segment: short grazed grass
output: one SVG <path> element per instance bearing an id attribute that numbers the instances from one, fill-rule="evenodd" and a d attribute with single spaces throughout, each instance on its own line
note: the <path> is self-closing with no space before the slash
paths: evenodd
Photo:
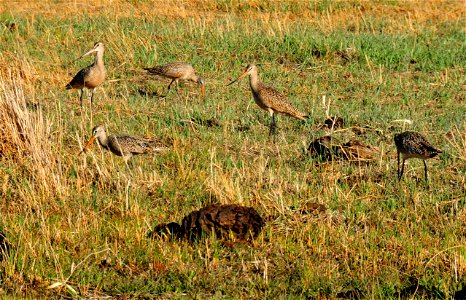
<path id="1" fill-rule="evenodd" d="M 199 298 L 320 298 L 451 298 L 466 285 L 465 223 L 466 219 L 466 133 L 464 6 L 460 1 L 426 1 L 423 6 L 414 1 L 351 1 L 168 1 L 101 1 L 97 4 L 33 2 L 4 3 L 0 17 L 0 141 L 0 228 L 13 247 L 8 258 L 0 263 L 0 298 Z M 240 243 L 231 248 L 213 237 L 194 244 L 147 238 L 147 232 L 157 223 L 182 220 L 183 216 L 210 203 L 232 203 L 255 207 L 267 222 L 262 234 L 249 244 Z M 347 126 L 364 128 L 359 134 L 349 129 L 332 133 L 339 142 L 355 139 L 380 147 L 381 153 L 372 163 L 321 162 L 305 153 L 310 141 L 329 133 L 319 128 L 328 114 L 342 116 Z M 227 83 L 238 76 L 246 63 L 258 63 L 261 78 L 287 94 L 294 105 L 311 116 L 305 123 L 280 115 L 276 145 L 268 137 L 269 116 L 255 105 L 246 79 L 226 88 Z M 94 124 L 106 124 L 110 132 L 154 136 L 173 144 L 167 155 L 135 157 L 132 168 L 127 169 L 123 161 L 95 145 L 84 155 L 78 155 Z M 64 86 L 79 69 L 90 64 L 91 58 L 74 61 L 97 41 L 105 42 L 108 79 L 96 92 L 92 111 L 87 97 L 81 110 L 77 91 L 64 91 Z M 444 151 L 437 160 L 429 160 L 429 187 L 424 183 L 422 162 L 410 159 L 404 179 L 398 183 L 393 133 L 411 129 L 425 134 L 433 145 Z M 183 83 L 179 90 L 162 99 L 169 81 L 148 76 L 141 68 L 174 61 L 189 61 L 207 81 L 205 100 L 195 84 Z M 314 203 L 325 205 L 323 211 L 305 210 Z M 393 121 L 411 119 L 412 125 Z"/>

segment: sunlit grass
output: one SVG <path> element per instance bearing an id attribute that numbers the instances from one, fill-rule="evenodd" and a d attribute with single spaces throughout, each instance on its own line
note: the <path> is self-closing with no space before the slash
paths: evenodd
<path id="1" fill-rule="evenodd" d="M 39 2 L 8 5 L 0 17 L 1 130 L 0 197 L 0 227 L 14 247 L 8 259 L 0 263 L 0 295 L 39 297 L 117 297 L 264 298 L 297 297 L 334 298 L 357 292 L 364 298 L 448 298 L 465 285 L 464 233 L 466 156 L 464 70 L 465 65 L 464 8 L 459 2 L 430 1 L 421 6 L 401 1 L 320 1 L 316 2 L 250 1 L 193 1 L 189 3 L 118 2 L 87 5 L 56 4 L 60 14 Z M 146 238 L 147 232 L 157 223 L 181 220 L 184 215 L 209 203 L 233 203 L 255 207 L 267 222 L 264 232 L 253 242 L 229 248 L 213 237 L 195 244 Z M 305 154 L 310 141 L 327 133 L 320 128 L 327 112 L 345 118 L 346 126 L 366 128 L 356 135 L 352 129 L 333 134 L 340 143 L 354 138 L 381 148 L 381 154 L 370 165 L 334 161 L 323 164 Z M 269 115 L 255 105 L 246 79 L 226 88 L 227 83 L 238 76 L 246 63 L 257 63 L 262 81 L 272 84 L 289 96 L 292 103 L 312 118 L 304 123 L 284 116 L 279 116 L 277 144 L 272 144 L 268 134 Z M 167 155 L 134 157 L 134 166 L 128 170 L 122 159 L 94 145 L 86 154 L 77 156 L 95 124 L 106 124 L 110 132 L 159 137 L 174 145 Z M 408 129 L 422 132 L 437 147 L 445 151 L 438 160 L 429 160 L 430 186 L 424 185 L 422 161 L 409 160 L 404 180 L 397 182 L 393 134 Z M 77 90 L 65 91 L 64 86 L 79 69 L 92 63 L 90 58 L 74 61 L 97 41 L 104 42 L 108 81 L 97 90 L 91 112 L 88 93 L 81 111 Z M 165 93 L 169 82 L 147 76 L 141 68 L 174 61 L 192 62 L 197 72 L 207 79 L 205 100 L 195 84 L 186 83 L 163 99 L 155 95 Z M 309 203 L 323 204 L 325 211 L 303 212 Z M 392 122 L 401 119 L 411 120 L 413 124 Z"/>

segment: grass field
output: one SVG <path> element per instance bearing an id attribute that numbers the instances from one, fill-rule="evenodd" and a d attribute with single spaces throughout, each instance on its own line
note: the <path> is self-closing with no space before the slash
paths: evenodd
<path id="1" fill-rule="evenodd" d="M 0 298 L 114 298 L 263 299 L 304 298 L 443 299 L 457 296 L 466 285 L 466 88 L 465 6 L 463 1 L 342 1 L 241 1 L 237 0 L 157 1 L 114 1 L 92 2 L 52 1 L 6 2 L 1 4 L 0 23 L 0 228 L 11 245 L 10 255 L 0 262 Z M 192 243 L 145 237 L 155 224 L 181 220 L 183 216 L 210 203 L 237 204 L 254 207 L 268 223 L 257 239 L 229 247 L 214 237 Z M 105 124 L 111 133 L 127 133 L 157 137 L 174 145 L 166 155 L 135 157 L 129 170 L 121 159 L 95 145 L 85 155 L 77 155 L 96 124 Z M 272 143 L 268 135 L 269 116 L 253 102 L 247 78 L 226 88 L 227 83 L 238 76 L 248 62 L 258 64 L 261 79 L 282 91 L 298 109 L 309 113 L 310 119 L 305 122 L 279 115 L 277 144 Z M 311 141 L 329 133 L 320 128 L 328 114 L 342 116 L 348 129 L 331 133 L 340 143 L 354 138 L 382 149 L 372 163 L 355 163 L 343 161 L 322 162 L 309 156 L 306 150 Z M 429 186 L 424 181 L 422 161 L 408 160 L 405 177 L 398 183 L 393 135 L 404 130 L 420 131 L 442 152 L 438 159 L 429 160 Z M 79 106 L 78 90 L 65 91 L 64 87 L 78 70 L 90 64 L 92 57 L 73 61 L 99 41 L 104 42 L 107 80 L 96 92 L 92 111 L 87 92 L 82 110 Z M 190 62 L 206 80 L 206 99 L 195 84 L 182 84 L 179 92 L 160 99 L 170 81 L 147 76 L 142 68 L 175 61 Z M 394 120 L 412 120 L 412 124 Z M 355 50 L 347 56 L 346 48 Z"/>

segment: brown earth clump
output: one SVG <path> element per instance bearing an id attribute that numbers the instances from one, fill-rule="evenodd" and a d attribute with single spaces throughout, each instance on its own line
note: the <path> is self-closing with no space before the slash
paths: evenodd
<path id="1" fill-rule="evenodd" d="M 182 219 L 181 225 L 175 222 L 159 224 L 149 234 L 150 237 L 160 236 L 164 234 L 172 238 L 185 239 L 192 241 L 200 238 L 205 234 L 214 234 L 218 237 L 228 239 L 232 233 L 240 240 L 247 240 L 249 236 L 256 237 L 260 232 L 264 225 L 264 221 L 254 208 L 241 206 L 232 204 L 230 205 L 221 205 L 213 204 L 192 212 Z"/>

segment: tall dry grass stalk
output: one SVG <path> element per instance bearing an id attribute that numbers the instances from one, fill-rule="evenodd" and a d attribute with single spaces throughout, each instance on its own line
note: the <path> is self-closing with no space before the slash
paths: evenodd
<path id="1" fill-rule="evenodd" d="M 18 189 L 20 195 L 23 200 L 30 199 L 42 199 L 45 197 L 33 197 L 41 194 L 46 197 L 59 193 L 61 191 L 60 176 L 58 176 L 58 158 L 53 151 L 53 144 L 51 140 L 51 126 L 50 121 L 43 117 L 40 107 L 28 108 L 27 97 L 24 92 L 22 80 L 10 74 L 5 80 L 5 75 L 0 82 L 0 130 L 0 157 L 6 164 L 10 163 L 20 166 L 21 174 L 16 174 L 24 181 L 20 183 L 23 188 Z M 24 182 L 28 184 L 23 187 Z"/>

